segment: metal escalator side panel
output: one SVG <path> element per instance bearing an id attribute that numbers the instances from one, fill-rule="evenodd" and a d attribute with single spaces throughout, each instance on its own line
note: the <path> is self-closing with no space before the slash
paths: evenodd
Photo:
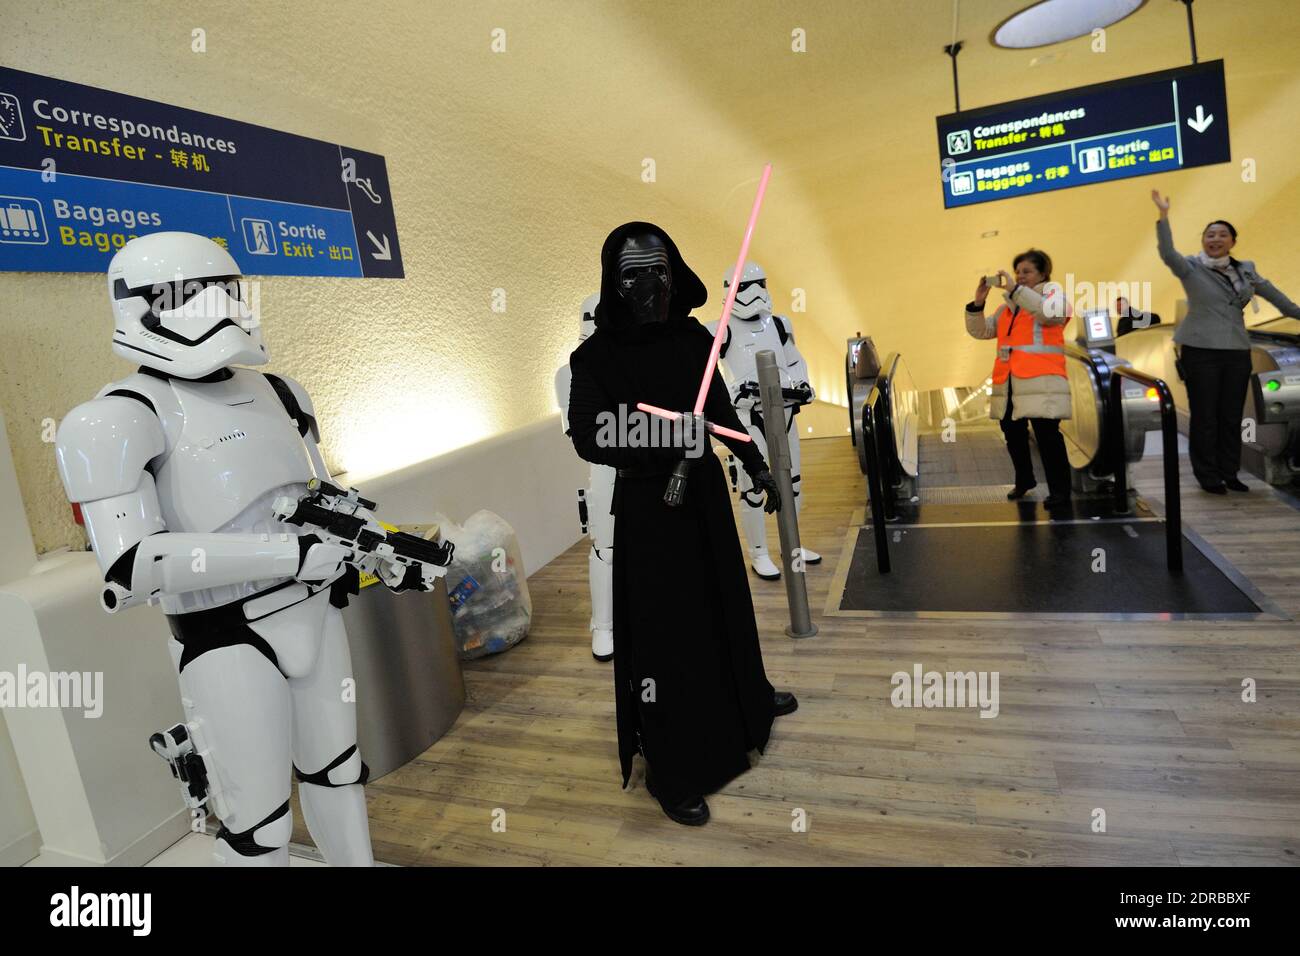
<path id="1" fill-rule="evenodd" d="M 1300 335 L 1266 334 L 1251 329 L 1251 350 L 1252 372 L 1243 412 L 1243 421 L 1254 425 L 1243 433 L 1244 444 L 1266 458 L 1263 468 L 1265 481 L 1284 483 L 1291 478 L 1300 454 Z"/>
<path id="2" fill-rule="evenodd" d="M 1070 466 L 1077 471 L 1087 471 L 1105 457 L 1105 398 L 1108 376 L 1100 372 L 1093 357 L 1088 352 L 1073 346 L 1066 346 L 1067 376 L 1071 392 L 1072 417 L 1060 422 L 1060 431 L 1065 440 Z"/>
<path id="3" fill-rule="evenodd" d="M 898 466 L 902 474 L 896 476 L 901 480 L 917 478 L 920 395 L 904 362 L 899 356 L 892 374 L 890 391 L 893 404 L 891 422 L 895 429 L 895 453 Z"/>
<path id="4" fill-rule="evenodd" d="M 905 417 L 904 436 L 900 444 L 900 466 L 907 477 L 915 479 L 919 473 L 919 417 L 912 412 Z"/>

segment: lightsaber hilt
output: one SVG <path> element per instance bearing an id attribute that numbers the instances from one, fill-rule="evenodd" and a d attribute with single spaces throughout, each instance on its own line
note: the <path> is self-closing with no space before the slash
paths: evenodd
<path id="1" fill-rule="evenodd" d="M 685 501 L 689 472 L 693 463 L 692 459 L 684 458 L 676 464 L 670 476 L 663 498 L 664 503 L 669 507 L 680 507 Z"/>

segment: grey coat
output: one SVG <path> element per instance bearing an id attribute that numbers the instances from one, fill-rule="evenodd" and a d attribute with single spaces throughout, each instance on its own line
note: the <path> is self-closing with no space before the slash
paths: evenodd
<path id="1" fill-rule="evenodd" d="M 1008 395 L 1012 397 L 1012 420 L 1032 418 L 1069 419 L 1072 414 L 1071 395 L 1068 379 L 1057 375 L 1044 375 L 1027 378 L 1010 375 L 1005 383 L 992 384 L 990 398 L 990 419 L 1001 420 L 1005 414 Z M 1066 325 L 1071 317 L 1071 310 L 1064 298 L 1064 291 L 1058 283 L 1043 283 L 1035 288 L 1020 285 L 1013 296 L 1004 294 L 1009 310 L 1018 307 L 1031 315 L 1035 326 L 1035 342 L 1041 342 L 1041 329 L 1046 326 Z M 966 307 L 965 322 L 968 334 L 977 339 L 993 339 L 997 337 L 997 321 L 1000 308 L 988 317 L 972 302 Z M 1058 297 L 1054 304 L 1044 307 L 1045 299 L 1051 296 Z"/>
<path id="2" fill-rule="evenodd" d="M 1238 293 L 1227 276 L 1207 266 L 1197 256 L 1184 256 L 1175 250 L 1168 219 L 1159 219 L 1156 228 L 1158 250 L 1162 259 L 1183 285 L 1188 301 L 1188 313 L 1175 332 L 1174 343 L 1201 348 L 1249 350 L 1251 345 L 1245 326 L 1244 309 L 1254 295 L 1259 295 L 1278 308 L 1283 315 L 1300 318 L 1300 308 L 1267 280 L 1258 275 L 1253 260 L 1231 260 L 1248 289 Z"/>

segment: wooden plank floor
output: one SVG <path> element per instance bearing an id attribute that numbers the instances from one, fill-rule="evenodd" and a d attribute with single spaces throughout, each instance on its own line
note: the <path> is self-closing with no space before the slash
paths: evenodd
<path id="1" fill-rule="evenodd" d="M 611 665 L 594 662 L 589 651 L 586 543 L 580 543 L 530 578 L 535 614 L 531 637 L 504 655 L 465 665 L 470 702 L 453 730 L 420 758 L 367 788 L 376 858 L 396 864 L 578 865 L 1057 864 L 1097 865 L 1296 864 L 1300 859 L 1300 624 L 1289 622 L 1108 623 L 872 620 L 815 617 L 821 634 L 799 643 L 784 637 L 784 586 L 751 578 L 768 672 L 773 684 L 799 694 L 800 711 L 777 721 L 769 749 L 752 770 L 709 799 L 714 819 L 705 828 L 689 829 L 668 821 L 642 787 L 640 766 L 629 791 L 621 791 L 615 744 Z M 1196 491 L 1184 462 L 1184 519 L 1290 615 L 1300 617 L 1300 515 L 1253 479 L 1254 494 L 1216 498 Z M 827 558 L 808 572 L 810 605 L 822 609 L 854 510 L 862 506 L 863 481 L 847 438 L 804 442 L 803 539 Z M 1000 671 L 1000 715 L 982 720 L 975 709 L 894 709 L 889 675 L 917 663 L 927 669 Z M 1159 499 L 1159 463 L 1148 460 L 1139 467 L 1138 488 Z M 1241 702 L 1241 681 L 1250 676 L 1258 684 L 1258 703 Z M 1106 833 L 1092 833 L 1093 812 L 1106 811 Z M 1000 574 L 972 554 L 971 573 Z M 791 827 L 800 809 L 808 819 L 805 833 Z"/>

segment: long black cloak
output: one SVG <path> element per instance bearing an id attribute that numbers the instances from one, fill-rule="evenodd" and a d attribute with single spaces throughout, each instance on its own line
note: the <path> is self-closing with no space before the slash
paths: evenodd
<path id="1" fill-rule="evenodd" d="M 682 452 L 659 448 L 601 447 L 599 413 L 632 412 L 639 401 L 674 410 L 692 409 L 713 337 L 689 312 L 707 300 L 705 287 L 683 261 L 674 243 L 660 228 L 646 223 L 628 223 L 611 233 L 602 250 L 601 300 L 595 315 L 597 329 L 570 357 L 572 377 L 568 414 L 571 438 L 581 458 L 621 469 L 614 496 L 614 663 L 619 751 L 625 787 L 638 748 L 652 767 L 657 791 L 663 799 L 709 794 L 749 768 L 747 752 L 766 747 L 773 718 L 773 689 L 764 670 L 745 565 L 722 467 L 712 452 L 694 460 L 684 505 L 670 509 L 662 500 L 667 478 Z M 667 245 L 672 273 L 672 294 L 668 322 L 636 326 L 625 308 L 617 287 L 617 257 L 627 234 L 638 231 L 654 231 Z M 715 371 L 704 414 L 709 421 L 743 432 L 720 375 Z M 756 445 L 728 439 L 726 443 L 751 475 L 767 467 Z"/>

